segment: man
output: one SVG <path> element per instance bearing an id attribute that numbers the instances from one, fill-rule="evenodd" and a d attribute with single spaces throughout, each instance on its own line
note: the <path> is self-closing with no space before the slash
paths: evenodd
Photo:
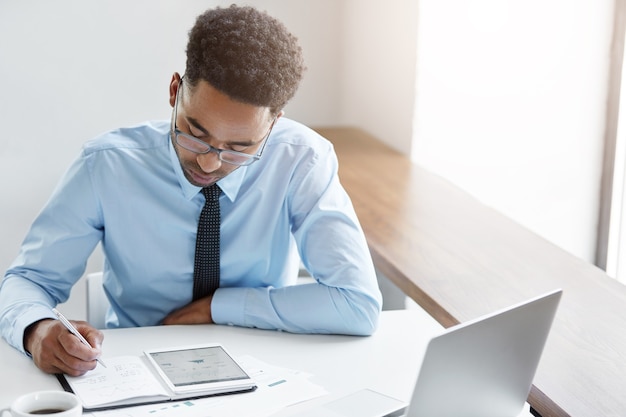
<path id="1" fill-rule="evenodd" d="M 216 323 L 296 332 L 368 335 L 375 330 L 382 300 L 365 240 L 349 199 L 337 178 L 337 160 L 331 144 L 309 129 L 283 117 L 282 109 L 296 91 L 304 70 L 299 44 L 280 22 L 252 8 L 232 6 L 210 10 L 199 16 L 189 35 L 185 74 L 174 73 L 169 86 L 169 102 L 173 108 L 171 120 L 154 122 L 108 132 L 86 144 L 31 227 L 18 256 L 5 275 L 0 290 L 0 330 L 8 343 L 32 356 L 36 365 L 46 372 L 79 375 L 94 368 L 101 351 L 102 333 L 85 322 L 73 322 L 93 348 L 83 345 L 54 318 L 51 308 L 68 298 L 73 285 L 84 273 L 86 261 L 99 241 L 105 254 L 104 286 L 112 307 L 107 316 L 108 328 L 168 324 Z M 218 273 L 219 288 L 209 287 L 196 293 L 202 267 Z M 294 286 L 300 259 L 317 283 Z M 207 223 L 217 227 L 217 231 L 204 232 Z M 213 217 L 202 213 L 206 202 Z"/>

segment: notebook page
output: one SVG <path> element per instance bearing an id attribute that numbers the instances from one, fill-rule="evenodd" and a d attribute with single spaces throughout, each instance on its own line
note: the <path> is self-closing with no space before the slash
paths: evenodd
<path id="1" fill-rule="evenodd" d="M 162 396 L 166 398 L 170 396 L 163 386 L 159 383 L 140 357 L 132 356 L 121 356 L 117 357 L 107 358 L 107 367 L 100 366 L 82 376 L 76 377 L 66 376 L 67 381 L 77 396 L 83 401 L 83 405 L 87 408 L 109 404 L 133 398 Z"/>

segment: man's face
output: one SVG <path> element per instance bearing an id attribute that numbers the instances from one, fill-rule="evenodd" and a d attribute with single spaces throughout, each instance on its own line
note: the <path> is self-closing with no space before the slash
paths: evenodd
<path id="1" fill-rule="evenodd" d="M 269 108 L 256 106 L 235 101 L 217 90 L 205 81 L 201 81 L 194 87 L 183 81 L 175 73 L 170 86 L 170 103 L 173 107 L 172 140 L 185 176 L 191 184 L 201 187 L 206 187 L 220 180 L 240 166 L 226 161 L 252 163 L 254 159 L 245 160 L 247 155 L 255 156 L 262 147 L 274 121 Z M 219 155 L 220 150 L 224 151 Z"/>

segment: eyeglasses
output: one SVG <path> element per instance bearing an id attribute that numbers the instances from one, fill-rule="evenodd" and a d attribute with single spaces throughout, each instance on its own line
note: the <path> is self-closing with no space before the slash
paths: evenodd
<path id="1" fill-rule="evenodd" d="M 185 149 L 198 154 L 204 154 L 212 152 L 216 153 L 220 161 L 237 166 L 248 166 L 260 159 L 261 156 L 273 127 L 276 119 L 273 120 L 268 131 L 262 140 L 263 144 L 259 152 L 255 155 L 229 150 L 215 148 L 203 141 L 193 136 L 180 131 L 176 126 L 177 113 L 177 109 L 179 93 L 182 88 L 182 78 L 177 91 L 174 108 L 172 113 L 171 128 L 171 132 L 176 143 Z"/>

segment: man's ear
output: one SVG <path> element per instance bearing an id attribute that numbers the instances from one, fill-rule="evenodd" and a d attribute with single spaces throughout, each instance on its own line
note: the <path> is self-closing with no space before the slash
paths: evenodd
<path id="1" fill-rule="evenodd" d="M 179 73 L 175 72 L 172 76 L 172 78 L 169 87 L 169 97 L 170 107 L 174 107 L 175 104 L 177 91 L 181 84 L 181 77 Z"/>

